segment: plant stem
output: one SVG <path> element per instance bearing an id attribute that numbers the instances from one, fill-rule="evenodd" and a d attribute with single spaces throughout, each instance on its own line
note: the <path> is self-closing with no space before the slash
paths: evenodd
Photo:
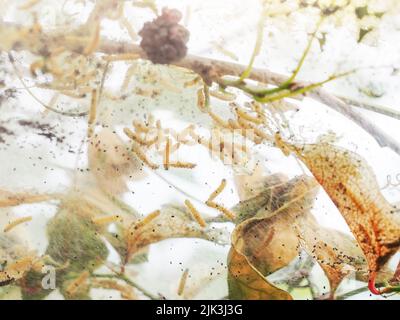
<path id="1" fill-rule="evenodd" d="M 369 290 L 368 286 L 366 286 L 348 292 L 338 296 L 334 299 L 339 300 L 344 300 L 350 297 L 360 293 L 365 292 Z M 382 294 L 395 293 L 400 292 L 400 286 L 385 286 L 385 284 L 381 284 L 383 283 L 375 285 L 378 287 Z"/>
<path id="2" fill-rule="evenodd" d="M 315 31 L 313 33 L 311 37 L 308 42 L 306 49 L 305 49 L 295 70 L 288 80 L 286 80 L 282 85 L 286 85 L 286 86 L 292 83 L 293 83 L 301 69 L 310 50 L 314 39 L 315 39 L 317 33 L 321 24 L 322 24 L 323 18 L 321 18 L 317 25 L 317 27 Z"/>
<path id="3" fill-rule="evenodd" d="M 327 83 L 337 79 L 348 75 L 354 72 L 353 70 L 351 71 L 345 72 L 337 75 L 333 75 L 326 79 L 322 81 L 292 89 L 290 88 L 290 84 L 295 84 L 295 83 L 286 82 L 273 89 L 261 90 L 258 88 L 253 88 L 248 86 L 242 81 L 221 80 L 224 86 L 230 86 L 235 87 L 253 96 L 254 100 L 263 103 L 268 103 L 280 100 L 297 96 L 304 95 L 309 92 Z"/>
<path id="4" fill-rule="evenodd" d="M 367 286 L 366 287 L 362 287 L 345 293 L 336 297 L 335 300 L 344 300 L 348 298 L 363 292 L 365 292 L 369 290 Z"/>
<path id="5" fill-rule="evenodd" d="M 131 280 L 126 276 L 122 274 L 94 274 L 91 276 L 98 278 L 104 278 L 117 279 L 121 280 L 125 282 L 131 286 L 135 288 L 141 292 L 146 296 L 152 300 L 159 300 L 159 298 L 150 293 L 145 289 L 139 285 L 135 282 Z"/>
<path id="6" fill-rule="evenodd" d="M 263 40 L 264 34 L 265 11 L 263 11 L 260 18 L 257 29 L 257 34 L 256 43 L 249 63 L 247 67 L 241 75 L 238 81 L 240 83 L 250 75 L 256 58 L 260 52 Z"/>

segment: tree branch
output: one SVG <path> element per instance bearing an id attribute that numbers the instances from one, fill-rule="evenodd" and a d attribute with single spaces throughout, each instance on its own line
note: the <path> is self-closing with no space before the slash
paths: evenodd
<path id="1" fill-rule="evenodd" d="M 57 49 L 61 46 L 71 51 L 83 54 L 84 49 L 89 38 L 72 33 L 71 35 L 58 33 L 49 34 L 35 33 L 33 35 L 29 28 L 14 25 L 6 23 L 0 23 L 0 38 L 5 39 L 4 43 L 0 43 L 0 50 L 27 50 L 37 54 L 42 55 L 50 51 L 50 45 Z M 310 97 L 320 102 L 343 115 L 358 125 L 371 135 L 381 147 L 388 147 L 400 156 L 400 144 L 394 139 L 378 127 L 370 120 L 341 99 L 329 93 L 320 87 L 306 94 Z M 174 65 L 182 67 L 192 70 L 202 76 L 205 82 L 210 85 L 213 82 L 218 83 L 223 75 L 239 76 L 246 70 L 246 66 L 234 63 L 205 58 L 193 55 L 189 55 Z M 136 44 L 124 42 L 119 42 L 104 38 L 100 40 L 97 51 L 109 54 L 133 53 L 142 58 L 147 58 L 142 49 Z M 253 68 L 248 79 L 270 84 L 278 85 L 288 80 L 288 77 L 265 69 L 261 69 Z"/>
<path id="2" fill-rule="evenodd" d="M 398 141 L 397 141 L 375 125 L 373 122 L 340 99 L 334 96 L 322 89 L 317 89 L 308 94 L 313 98 L 319 101 L 328 106 L 334 110 L 340 113 L 357 124 L 372 136 L 381 147 L 387 147 L 391 149 L 399 155 L 400 155 L 400 145 Z"/>
<path id="3" fill-rule="evenodd" d="M 372 136 L 381 147 L 387 147 L 391 149 L 400 156 L 400 143 L 375 125 L 372 121 L 356 110 L 352 106 L 321 88 L 317 88 L 307 94 L 307 95 L 315 100 L 320 102 L 343 115 L 357 124 Z M 245 66 L 237 64 L 199 57 L 189 55 L 176 65 L 191 69 L 204 77 L 205 81 L 213 81 L 217 82 L 224 75 L 239 76 L 245 70 Z M 254 68 L 248 78 L 257 81 L 277 85 L 286 81 L 288 77 L 268 70 Z"/>
<path id="4" fill-rule="evenodd" d="M 352 98 L 341 96 L 337 96 L 345 102 L 353 106 L 357 107 L 374 112 L 383 114 L 384 115 L 400 120 L 400 112 L 394 109 L 384 106 L 375 104 L 367 103 L 352 99 Z"/>

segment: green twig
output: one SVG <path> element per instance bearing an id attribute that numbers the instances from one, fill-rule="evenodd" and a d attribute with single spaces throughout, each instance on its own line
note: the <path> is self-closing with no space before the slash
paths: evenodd
<path id="1" fill-rule="evenodd" d="M 293 97 L 304 94 L 317 88 L 322 86 L 327 83 L 342 77 L 348 76 L 357 70 L 351 70 L 346 72 L 335 75 L 333 75 L 322 81 L 307 85 L 303 86 L 296 86 L 296 83 L 291 83 L 285 82 L 277 87 L 275 88 L 265 90 L 260 90 L 260 88 L 248 86 L 244 81 L 240 81 L 227 79 L 221 79 L 221 85 L 228 87 L 234 87 L 247 93 L 253 96 L 254 100 L 259 102 L 266 103 L 281 100 L 281 99 Z"/>
<path id="2" fill-rule="evenodd" d="M 263 9 L 257 28 L 257 37 L 255 46 L 249 63 L 247 67 L 241 75 L 238 81 L 238 82 L 242 82 L 244 79 L 248 78 L 252 71 L 254 63 L 256 58 L 260 52 L 262 44 L 264 32 L 265 11 Z"/>
<path id="3" fill-rule="evenodd" d="M 323 16 L 318 23 L 316 29 L 313 33 L 311 37 L 308 42 L 307 46 L 302 55 L 301 59 L 300 59 L 296 68 L 292 75 L 291 74 L 290 78 L 285 81 L 282 85 L 286 86 L 292 84 L 295 79 L 300 71 L 311 48 L 313 41 L 314 40 L 316 35 L 323 20 Z"/>
<path id="4" fill-rule="evenodd" d="M 322 86 L 327 83 L 342 77 L 348 76 L 350 74 L 356 72 L 353 70 L 351 71 L 345 72 L 337 75 L 333 75 L 328 78 L 325 80 L 298 88 L 294 89 L 287 89 L 281 90 L 284 92 L 283 93 L 272 95 L 265 95 L 267 96 L 261 98 L 255 97 L 256 101 L 265 103 L 267 102 L 271 102 L 300 95 L 302 95 L 317 88 Z"/>

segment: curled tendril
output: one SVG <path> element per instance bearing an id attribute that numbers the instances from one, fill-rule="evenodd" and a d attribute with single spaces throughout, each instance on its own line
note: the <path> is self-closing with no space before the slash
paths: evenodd
<path id="1" fill-rule="evenodd" d="M 399 172 L 396 176 L 388 175 L 387 176 L 387 181 L 386 185 L 381 189 L 383 190 L 392 187 L 392 188 L 396 188 L 400 186 L 400 174 Z M 396 181 L 395 182 L 393 181 L 392 180 L 393 176 Z"/>

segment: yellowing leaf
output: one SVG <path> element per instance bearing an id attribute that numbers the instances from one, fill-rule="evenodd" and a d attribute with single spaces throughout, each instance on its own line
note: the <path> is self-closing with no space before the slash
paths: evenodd
<path id="1" fill-rule="evenodd" d="M 367 258 L 370 271 L 375 274 L 400 247 L 400 225 L 394 221 L 394 209 L 381 194 L 375 175 L 364 159 L 352 152 L 326 143 L 313 145 L 306 145 L 302 147 L 293 147 L 293 149 L 311 171 L 317 180 L 325 190 L 341 213 L 355 236 Z"/>
<path id="2" fill-rule="evenodd" d="M 229 298 L 235 300 L 293 300 L 290 294 L 274 286 L 267 281 L 266 278 L 253 267 L 251 265 L 244 256 L 239 253 L 232 247 L 228 257 L 228 276 Z"/>
<path id="3" fill-rule="evenodd" d="M 265 169 L 263 165 L 258 162 L 252 174 L 235 175 L 235 182 L 237 189 L 238 194 L 241 201 L 245 201 L 256 196 L 265 190 L 267 187 L 272 186 L 283 181 L 287 180 L 283 174 L 277 174 L 265 176 Z"/>
<path id="4" fill-rule="evenodd" d="M 250 176 L 246 180 L 243 176 L 239 181 L 246 183 L 247 195 L 251 194 L 250 190 L 256 190 L 260 193 L 240 203 L 232 209 L 237 215 L 239 224 L 233 232 L 232 241 L 233 245 L 238 252 L 244 255 L 253 266 L 263 275 L 267 275 L 289 264 L 299 253 L 301 247 L 321 266 L 329 280 L 332 295 L 340 283 L 350 272 L 356 272 L 358 279 L 365 280 L 363 276 L 367 271 L 366 260 L 362 251 L 354 239 L 349 236 L 338 231 L 320 226 L 310 212 L 318 187 L 316 179 L 305 176 L 289 180 L 280 174 L 256 179 Z M 251 184 L 256 181 L 257 189 L 252 189 Z M 262 186 L 259 181 L 263 181 Z"/>
<path id="5" fill-rule="evenodd" d="M 251 176 L 247 178 L 241 177 L 236 179 L 236 183 L 238 187 L 241 200 L 232 210 L 236 216 L 236 223 L 239 223 L 247 219 L 254 217 L 260 209 L 268 210 L 271 213 L 281 206 L 283 202 L 282 196 L 287 192 L 288 184 L 288 178 L 281 174 L 274 174 L 269 176 L 256 178 L 256 180 Z M 243 193 L 240 193 L 241 189 Z"/>
<path id="6" fill-rule="evenodd" d="M 288 216 L 283 217 L 277 216 L 270 219 L 256 220 L 246 223 L 241 227 L 239 226 L 235 231 L 233 237 L 233 246 L 240 252 L 244 254 L 247 258 L 262 275 L 267 275 L 289 264 L 299 253 L 299 239 L 294 229 L 294 220 L 290 221 L 292 217 Z"/>
<path id="7" fill-rule="evenodd" d="M 310 209 L 312 205 L 318 189 L 318 186 L 314 179 L 306 176 L 302 176 L 288 181 L 281 181 L 254 198 L 248 200 L 241 204 L 244 208 L 249 209 L 243 204 L 254 201 L 254 199 L 263 198 L 264 202 L 258 209 L 253 212 L 253 217 L 249 218 L 238 225 L 235 229 L 232 236 L 232 244 L 237 251 L 245 256 L 252 265 L 260 272 L 265 275 L 269 274 L 289 264 L 299 254 L 299 240 L 296 226 L 297 222 L 297 217 L 302 215 Z"/>

